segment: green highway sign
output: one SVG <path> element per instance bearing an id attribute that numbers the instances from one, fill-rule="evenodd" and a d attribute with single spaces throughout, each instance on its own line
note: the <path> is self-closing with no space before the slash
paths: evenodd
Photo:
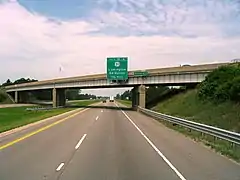
<path id="1" fill-rule="evenodd" d="M 149 75 L 150 74 L 146 71 L 136 71 L 132 74 L 136 77 L 145 77 Z"/>
<path id="2" fill-rule="evenodd" d="M 128 79 L 128 58 L 126 57 L 108 57 L 107 60 L 107 79 L 112 80 L 124 80 Z"/>

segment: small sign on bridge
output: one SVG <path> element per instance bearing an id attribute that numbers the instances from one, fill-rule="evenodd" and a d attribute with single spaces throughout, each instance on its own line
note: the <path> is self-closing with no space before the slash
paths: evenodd
<path id="1" fill-rule="evenodd" d="M 147 71 L 136 71 L 134 72 L 133 73 L 134 77 L 145 77 L 149 75 L 149 72 Z"/>

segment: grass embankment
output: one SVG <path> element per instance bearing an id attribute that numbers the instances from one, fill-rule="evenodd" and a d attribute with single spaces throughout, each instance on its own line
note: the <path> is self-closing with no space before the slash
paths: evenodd
<path id="1" fill-rule="evenodd" d="M 12 104 L 13 102 L 10 98 L 8 94 L 0 87 L 0 104 Z"/>
<path id="2" fill-rule="evenodd" d="M 75 108 L 70 107 L 68 108 L 64 108 L 48 110 L 40 110 L 32 111 L 28 111 L 25 109 L 30 107 L 12 107 L 10 108 L 0 108 L 0 133 L 11 129 L 25 125 L 50 117 L 75 109 Z M 83 100 L 85 101 L 74 102 L 74 105 L 81 106 L 87 106 L 94 103 L 99 102 L 98 100 Z"/>
<path id="3" fill-rule="evenodd" d="M 132 105 L 132 101 L 128 100 L 117 100 L 118 102 L 122 104 L 128 106 L 126 107 L 131 107 Z"/>
<path id="4" fill-rule="evenodd" d="M 206 124 L 237 132 L 240 132 L 240 105 L 232 102 L 227 102 L 216 104 L 212 102 L 199 100 L 197 96 L 197 90 L 191 90 L 184 93 L 182 93 L 175 96 L 160 103 L 152 109 L 159 112 L 183 118 L 197 122 Z M 190 136 L 196 140 L 204 142 L 205 144 L 226 155 L 240 162 L 240 147 L 232 144 L 223 140 L 215 139 L 212 137 L 207 135 L 203 135 L 200 133 L 193 131 L 189 131 L 188 129 L 178 126 L 172 126 L 168 124 L 171 127 L 181 132 Z"/>

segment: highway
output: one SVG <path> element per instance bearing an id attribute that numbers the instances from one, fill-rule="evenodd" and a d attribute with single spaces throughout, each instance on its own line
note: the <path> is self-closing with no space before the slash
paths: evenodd
<path id="1" fill-rule="evenodd" d="M 173 130 L 168 128 L 151 118 L 134 111 L 119 107 L 119 104 L 107 102 L 99 105 L 98 107 L 86 109 L 64 118 L 59 118 L 11 135 L 0 138 L 0 180 L 240 180 L 240 165 L 214 152 L 208 148 Z"/>

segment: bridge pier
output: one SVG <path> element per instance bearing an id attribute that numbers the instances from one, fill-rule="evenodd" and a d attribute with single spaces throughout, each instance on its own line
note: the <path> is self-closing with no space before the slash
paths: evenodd
<path id="1" fill-rule="evenodd" d="M 66 96 L 65 89 L 59 89 L 53 88 L 52 95 L 53 103 L 53 107 L 65 106 L 66 104 Z"/>
<path id="2" fill-rule="evenodd" d="M 137 110 L 138 102 L 138 89 L 139 88 L 135 87 L 133 88 L 131 94 L 132 92 L 132 108 L 135 110 Z"/>
<path id="3" fill-rule="evenodd" d="M 18 91 L 15 91 L 14 99 L 15 103 L 16 103 L 20 102 L 18 100 Z"/>
<path id="4" fill-rule="evenodd" d="M 145 108 L 146 102 L 146 89 L 145 85 L 141 85 L 138 87 L 139 99 L 139 106 L 143 108 Z"/>
<path id="5" fill-rule="evenodd" d="M 145 85 L 141 85 L 137 87 L 134 87 L 132 90 L 132 108 L 136 110 L 138 106 L 145 108 L 146 94 L 146 89 Z"/>
<path id="6" fill-rule="evenodd" d="M 30 102 L 29 93 L 28 91 L 15 91 L 14 94 L 9 94 L 10 96 L 13 95 L 12 97 L 13 97 L 15 103 L 29 103 Z"/>

